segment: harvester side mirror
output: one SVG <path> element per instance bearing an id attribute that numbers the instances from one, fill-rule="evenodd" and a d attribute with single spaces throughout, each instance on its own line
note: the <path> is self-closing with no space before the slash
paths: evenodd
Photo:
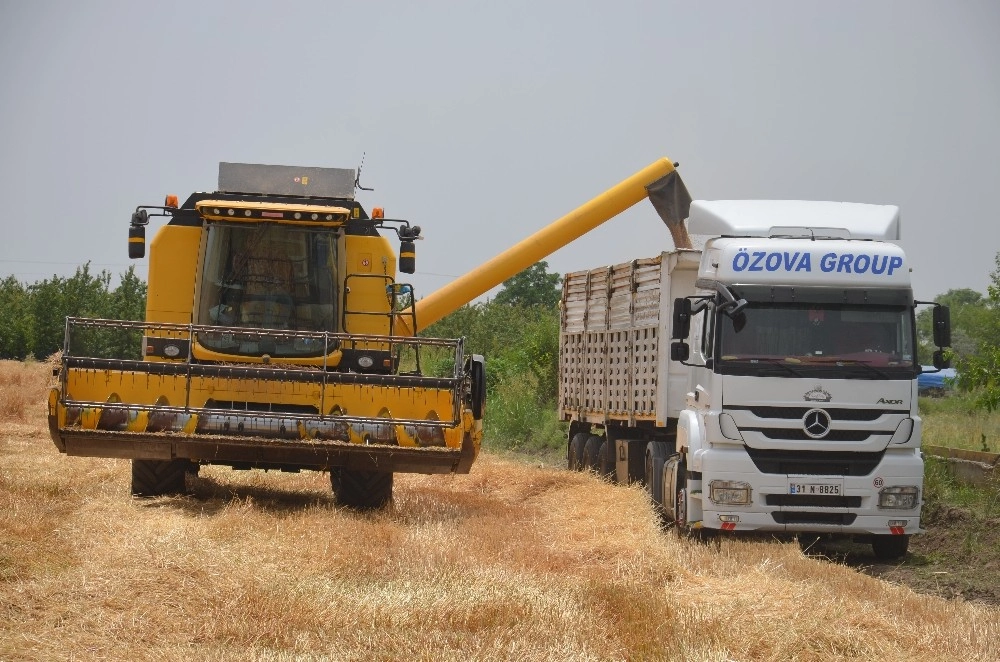
<path id="1" fill-rule="evenodd" d="M 673 313 L 672 338 L 678 340 L 685 340 L 688 336 L 690 331 L 691 311 L 691 300 L 684 298 L 677 298 L 674 300 Z"/>
<path id="2" fill-rule="evenodd" d="M 399 263 L 399 271 L 403 273 L 412 274 L 415 270 L 415 242 L 408 239 L 400 242 Z"/>
<path id="3" fill-rule="evenodd" d="M 145 227 L 141 225 L 138 226 L 134 225 L 129 227 L 128 240 L 128 254 L 130 259 L 137 259 L 145 257 Z"/>
<path id="4" fill-rule="evenodd" d="M 670 346 L 670 361 L 685 362 L 689 359 L 690 353 L 690 349 L 686 342 L 680 341 L 672 342 Z"/>
<path id="5" fill-rule="evenodd" d="M 934 344 L 938 347 L 951 347 L 950 319 L 950 310 L 948 306 L 938 305 L 933 308 L 933 330 Z M 935 359 L 935 366 L 937 364 Z"/>

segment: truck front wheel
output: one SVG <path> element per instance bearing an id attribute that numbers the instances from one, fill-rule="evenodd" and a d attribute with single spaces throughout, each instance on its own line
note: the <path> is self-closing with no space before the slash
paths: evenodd
<path id="1" fill-rule="evenodd" d="M 359 471 L 340 468 L 333 468 L 330 472 L 331 484 L 335 500 L 340 505 L 360 510 L 369 510 L 381 508 L 392 501 L 393 472 L 365 471 Z"/>
<path id="2" fill-rule="evenodd" d="M 184 493 L 186 486 L 185 474 L 189 472 L 195 473 L 197 465 L 185 459 L 165 460 L 152 460 L 132 459 L 132 468 L 131 491 L 134 496 L 149 497 Z"/>
<path id="3" fill-rule="evenodd" d="M 875 557 L 880 560 L 892 560 L 899 559 L 907 554 L 910 535 L 876 535 L 872 537 L 871 544 Z"/>

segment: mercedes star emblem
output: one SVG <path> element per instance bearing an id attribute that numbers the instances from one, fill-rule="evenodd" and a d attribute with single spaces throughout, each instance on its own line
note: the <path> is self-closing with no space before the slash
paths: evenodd
<path id="1" fill-rule="evenodd" d="M 811 409 L 803 416 L 803 427 L 805 434 L 812 438 L 817 439 L 821 438 L 827 435 L 831 426 L 831 417 L 824 409 Z"/>

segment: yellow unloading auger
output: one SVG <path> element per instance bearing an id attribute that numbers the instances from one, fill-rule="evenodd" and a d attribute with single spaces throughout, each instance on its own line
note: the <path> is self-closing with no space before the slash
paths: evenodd
<path id="1" fill-rule="evenodd" d="M 186 203 L 136 209 L 129 235 L 130 257 L 143 256 L 146 209 L 171 218 L 152 241 L 146 322 L 69 318 L 59 384 L 49 397 L 49 430 L 58 449 L 69 455 L 132 459 L 132 493 L 152 495 L 184 491 L 184 476 L 204 464 L 296 471 L 301 469 L 328 470 L 338 502 L 357 507 L 377 507 L 391 500 L 393 472 L 468 473 L 480 447 L 485 396 L 483 357 L 465 357 L 461 340 L 416 338 L 417 324 L 427 326 L 648 196 L 673 233 L 682 226 L 690 199 L 671 162 L 663 158 L 401 313 L 392 306 L 398 289 L 393 252 L 378 229 L 393 229 L 401 239 L 400 271 L 413 272 L 413 242 L 420 228 L 366 213 L 353 198 L 354 171 L 223 164 L 217 193 L 192 194 Z M 445 376 L 427 376 L 400 361 L 399 347 L 436 349 L 454 355 L 454 372 Z M 142 358 L 109 358 L 107 349 L 142 343 Z"/>
<path id="2" fill-rule="evenodd" d="M 671 233 L 675 247 L 691 247 L 683 222 L 686 217 L 691 199 L 672 161 L 664 158 L 658 160 L 476 268 L 415 303 L 413 316 L 422 327 L 429 326 L 469 302 L 648 197 Z M 400 325 L 411 333 L 406 318 L 401 318 Z"/>

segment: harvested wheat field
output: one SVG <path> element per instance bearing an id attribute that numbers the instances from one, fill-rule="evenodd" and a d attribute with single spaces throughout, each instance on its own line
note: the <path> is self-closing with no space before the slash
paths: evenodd
<path id="1" fill-rule="evenodd" d="M 484 456 L 467 477 L 398 476 L 393 508 L 363 515 L 334 507 L 325 473 L 279 474 L 204 467 L 189 496 L 142 500 L 130 498 L 127 461 L 62 457 L 48 439 L 43 413 L 47 373 L 45 364 L 0 363 L 3 405 L 0 441 L 0 659 L 518 660 L 657 659 L 698 660 L 825 660 L 1000 659 L 1000 610 L 918 594 L 845 567 L 804 557 L 795 544 L 725 540 L 717 547 L 679 540 L 662 529 L 641 490 L 607 485 L 590 476 Z"/>

